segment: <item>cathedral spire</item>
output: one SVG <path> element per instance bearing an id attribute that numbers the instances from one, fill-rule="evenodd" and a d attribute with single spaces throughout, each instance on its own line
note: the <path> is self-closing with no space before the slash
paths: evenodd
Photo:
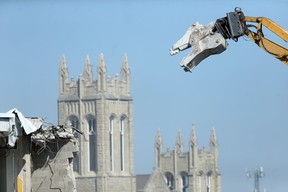
<path id="1" fill-rule="evenodd" d="M 126 73 L 126 74 L 130 74 L 130 67 L 129 67 L 127 54 L 125 52 L 123 59 L 122 65 L 121 74 Z"/>
<path id="2" fill-rule="evenodd" d="M 106 65 L 104 59 L 104 55 L 102 52 L 99 57 L 98 69 L 98 73 L 100 69 L 102 71 L 100 72 L 106 73 Z"/>
<path id="3" fill-rule="evenodd" d="M 197 139 L 195 131 L 195 126 L 196 125 L 192 124 L 192 128 L 190 137 L 189 156 L 189 162 L 190 168 L 195 168 L 197 165 L 198 159 L 197 161 L 198 157 L 198 148 Z"/>
<path id="4" fill-rule="evenodd" d="M 195 126 L 193 123 L 190 137 L 190 145 L 197 145 L 197 139 L 195 130 Z"/>
<path id="5" fill-rule="evenodd" d="M 215 146 L 217 146 L 217 139 L 215 129 L 213 126 L 210 137 L 210 143 L 214 145 Z"/>
<path id="6" fill-rule="evenodd" d="M 210 139 L 210 149 L 209 149 L 211 154 L 212 154 L 214 158 L 215 170 L 217 173 L 218 171 L 218 145 L 216 135 L 215 128 L 213 127 L 211 132 Z"/>
<path id="7" fill-rule="evenodd" d="M 60 94 L 64 92 L 65 92 L 65 83 L 68 81 L 69 75 L 68 69 L 65 56 L 63 55 L 62 55 L 60 63 L 59 72 L 59 84 Z"/>
<path id="8" fill-rule="evenodd" d="M 155 142 L 155 166 L 159 168 L 161 166 L 161 162 L 159 161 L 161 161 L 162 145 L 162 138 L 160 133 L 160 129 L 158 129 L 157 132 Z"/>
<path id="9" fill-rule="evenodd" d="M 99 57 L 99 63 L 97 68 L 98 84 L 98 91 L 105 91 L 106 89 L 106 65 L 104 61 L 104 55 L 102 52 Z"/>
<path id="10" fill-rule="evenodd" d="M 177 135 L 177 139 L 175 149 L 176 150 L 179 152 L 183 152 L 183 144 L 182 140 L 181 131 L 179 130 Z"/>
<path id="11" fill-rule="evenodd" d="M 160 133 L 160 129 L 158 129 L 157 132 L 155 142 L 157 145 L 162 145 L 162 138 Z"/>
<path id="12" fill-rule="evenodd" d="M 60 63 L 60 67 L 59 72 L 60 75 L 63 75 L 66 74 L 64 75 L 68 74 L 67 62 L 66 61 L 65 55 L 62 55 Z"/>
<path id="13" fill-rule="evenodd" d="M 89 81 L 90 82 L 92 82 L 93 78 L 92 67 L 89 56 L 87 54 L 84 68 L 83 78 Z"/>
<path id="14" fill-rule="evenodd" d="M 130 95 L 130 68 L 128 63 L 128 59 L 126 54 L 124 54 L 121 70 L 121 76 L 122 80 L 126 85 L 126 94 Z"/>

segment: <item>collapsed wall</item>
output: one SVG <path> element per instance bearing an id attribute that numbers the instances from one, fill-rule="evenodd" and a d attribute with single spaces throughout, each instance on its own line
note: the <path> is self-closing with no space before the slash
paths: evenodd
<path id="1" fill-rule="evenodd" d="M 76 131 L 73 127 L 60 125 L 56 126 L 52 125 L 49 126 L 43 125 L 43 119 L 39 118 L 25 118 L 20 112 L 14 109 L 6 113 L 0 113 L 0 139 L 1 143 L 0 148 L 0 178 L 0 191 L 4 191 L 11 192 L 15 191 L 22 192 L 48 192 L 53 191 L 72 192 L 76 192 L 76 183 L 73 171 L 73 159 L 79 150 L 78 147 L 78 141 L 74 138 L 73 130 Z"/>
<path id="2" fill-rule="evenodd" d="M 73 171 L 73 160 L 74 154 L 78 152 L 78 147 L 77 140 L 75 139 L 73 134 L 63 127 L 59 126 L 57 127 L 51 126 L 53 127 L 44 127 L 31 136 L 32 146 L 31 154 L 32 160 L 32 190 L 40 192 L 58 191 L 69 192 L 76 192 L 76 183 Z"/>

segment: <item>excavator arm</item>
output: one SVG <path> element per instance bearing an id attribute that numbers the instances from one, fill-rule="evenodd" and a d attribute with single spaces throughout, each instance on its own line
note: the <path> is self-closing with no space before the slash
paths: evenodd
<path id="1" fill-rule="evenodd" d="M 197 22 L 193 23 L 182 37 L 174 44 L 170 50 L 170 55 L 174 55 L 188 48 L 192 48 L 192 50 L 187 57 L 183 58 L 180 65 L 187 71 L 191 72 L 200 62 L 211 55 L 223 53 L 228 46 L 226 39 L 231 39 L 237 42 L 239 37 L 246 35 L 256 44 L 264 50 L 286 64 L 288 64 L 288 50 L 285 48 L 270 40 L 265 37 L 262 30 L 262 25 L 277 35 L 286 42 L 288 42 L 288 33 L 286 30 L 269 19 L 264 17 L 246 17 L 240 8 L 235 8 L 235 11 L 227 13 L 227 16 L 216 20 L 215 22 L 210 23 L 206 26 L 201 25 Z M 250 24 L 248 23 L 257 23 L 257 26 Z M 256 29 L 256 31 L 250 30 L 251 27 Z"/>
<path id="2" fill-rule="evenodd" d="M 277 35 L 281 38 L 286 42 L 288 42 L 288 32 L 280 26 L 268 18 L 262 17 L 245 17 L 244 20 L 246 22 L 250 22 L 257 23 L 257 30 L 256 32 L 249 30 L 248 30 L 246 35 L 253 41 L 261 48 L 281 61 L 286 64 L 288 64 L 288 51 L 287 49 L 268 39 L 264 37 L 262 30 L 262 26 L 264 26 L 271 31 Z"/>

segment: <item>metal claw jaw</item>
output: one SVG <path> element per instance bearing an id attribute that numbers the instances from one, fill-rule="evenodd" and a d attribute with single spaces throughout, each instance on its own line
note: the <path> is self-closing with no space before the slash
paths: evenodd
<path id="1" fill-rule="evenodd" d="M 184 71 L 189 72 L 187 71 L 192 72 L 192 69 L 197 66 L 200 62 L 210 56 L 210 55 L 219 54 L 226 50 L 226 49 L 228 45 L 226 41 L 221 34 L 217 33 L 214 33 L 214 34 L 207 36 L 196 43 L 192 46 L 193 48 L 189 55 L 182 60 L 180 66 L 184 68 Z"/>
<path id="2" fill-rule="evenodd" d="M 174 49 L 170 48 L 170 52 L 169 50 L 171 56 L 178 54 L 180 51 L 179 49 Z"/>
<path id="3" fill-rule="evenodd" d="M 201 25 L 197 22 L 192 24 L 182 38 L 175 43 L 170 51 L 170 55 L 174 55 L 181 51 L 191 47 L 192 49 L 188 56 L 183 58 L 181 62 L 180 66 L 184 68 L 184 71 L 188 72 L 192 72 L 193 68 L 197 66 L 200 62 L 211 55 L 219 54 L 226 50 L 228 45 L 224 37 L 220 33 L 216 32 L 213 33 L 212 30 L 215 22 L 209 24 L 206 26 Z"/>
<path id="4" fill-rule="evenodd" d="M 193 25 L 191 26 L 190 26 L 184 35 L 174 44 L 173 45 L 171 49 L 170 47 L 170 55 L 172 56 L 178 54 L 179 52 L 184 50 L 192 46 L 190 44 L 189 42 L 191 33 L 192 33 L 193 29 Z"/>

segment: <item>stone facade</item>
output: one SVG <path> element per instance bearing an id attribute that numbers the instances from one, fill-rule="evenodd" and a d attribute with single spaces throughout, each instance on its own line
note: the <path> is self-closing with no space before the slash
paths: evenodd
<path id="1" fill-rule="evenodd" d="M 163 152 L 162 148 L 163 146 L 161 135 L 159 129 L 156 136 L 155 149 L 155 165 L 156 169 L 160 171 L 164 176 L 166 183 L 171 191 L 184 192 L 221 192 L 221 176 L 219 172 L 218 165 L 218 147 L 215 130 L 213 127 L 211 134 L 209 147 L 209 151 L 207 151 L 204 146 L 202 149 L 198 149 L 197 139 L 195 133 L 195 129 L 193 126 L 191 133 L 189 144 L 189 151 L 184 153 L 183 149 L 183 145 L 181 136 L 180 132 L 178 133 L 177 140 L 174 150 L 170 151 Z"/>
<path id="2" fill-rule="evenodd" d="M 127 56 L 124 56 L 120 74 L 112 78 L 108 77 L 103 54 L 100 54 L 99 61 L 96 72 L 97 76 L 97 80 L 93 80 L 93 72 L 89 57 L 87 55 L 83 73 L 77 81 L 73 78 L 69 79 L 68 67 L 64 55 L 61 60 L 59 72 L 58 123 L 61 124 L 72 125 L 82 133 L 75 132 L 79 141 L 79 154 L 73 161 L 73 168 L 76 180 L 77 191 L 119 192 L 123 191 L 128 192 L 136 191 L 136 184 L 134 172 L 134 154 L 133 131 L 133 101 L 130 92 L 130 71 Z"/>

